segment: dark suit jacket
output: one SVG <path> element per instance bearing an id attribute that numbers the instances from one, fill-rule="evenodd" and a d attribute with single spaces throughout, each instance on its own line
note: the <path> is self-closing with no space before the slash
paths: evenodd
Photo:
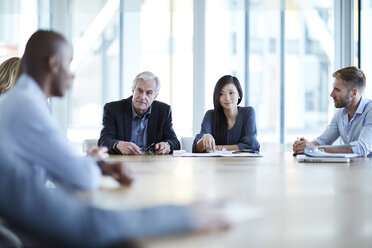
<path id="1" fill-rule="evenodd" d="M 120 154 L 117 150 L 113 148 L 114 144 L 118 141 L 125 141 L 129 142 L 131 138 L 132 124 L 132 96 L 129 98 L 105 104 L 103 116 L 103 126 L 98 143 L 99 146 L 107 146 L 110 154 Z M 180 149 L 180 144 L 174 131 L 172 125 L 172 120 L 171 109 L 169 105 L 158 101 L 154 101 L 151 106 L 151 113 L 148 120 L 147 139 L 147 147 L 153 143 L 166 142 L 170 143 L 171 151 Z"/>

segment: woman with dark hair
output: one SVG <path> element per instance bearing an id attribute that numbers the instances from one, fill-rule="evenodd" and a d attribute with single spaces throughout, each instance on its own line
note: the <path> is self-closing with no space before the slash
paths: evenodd
<path id="1" fill-rule="evenodd" d="M 241 102 L 243 95 L 242 89 L 237 78 L 229 75 L 225 75 L 219 79 L 215 86 L 213 99 L 214 103 L 214 109 L 206 111 L 201 127 L 201 132 L 195 138 L 193 145 L 193 152 L 213 152 L 217 150 L 233 150 L 250 149 L 254 152 L 258 152 L 260 147 L 260 146 L 256 138 L 257 134 L 255 119 L 255 110 L 251 107 L 238 107 L 238 104 Z"/>

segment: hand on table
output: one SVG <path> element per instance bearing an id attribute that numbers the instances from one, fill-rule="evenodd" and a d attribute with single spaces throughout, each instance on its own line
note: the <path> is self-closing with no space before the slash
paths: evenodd
<path id="1" fill-rule="evenodd" d="M 199 231 L 200 232 L 221 229 L 226 229 L 230 227 L 230 225 L 227 220 L 224 216 L 220 208 L 218 205 L 211 203 L 207 203 L 201 202 L 203 203 L 196 203 L 192 205 L 191 205 L 190 209 L 194 220 L 195 226 L 195 231 Z"/>
<path id="2" fill-rule="evenodd" d="M 296 140 L 293 145 L 293 153 L 296 154 L 303 154 L 304 152 L 305 147 L 314 147 L 314 144 L 303 138 L 299 138 L 301 139 Z"/>
<path id="3" fill-rule="evenodd" d="M 201 140 L 198 141 L 198 143 L 201 142 L 203 147 L 206 152 L 214 152 L 216 151 L 216 147 L 215 140 L 211 134 L 204 134 Z"/>
<path id="4" fill-rule="evenodd" d="M 156 154 L 169 154 L 171 151 L 170 146 L 168 142 L 160 142 L 155 145 Z"/>
<path id="5" fill-rule="evenodd" d="M 133 182 L 133 178 L 131 176 L 129 171 L 126 167 L 123 162 L 117 162 L 109 163 L 102 161 L 101 160 L 98 164 L 100 167 L 104 175 L 108 175 L 112 176 L 115 180 L 119 182 L 120 184 L 129 186 Z"/>
<path id="6" fill-rule="evenodd" d="M 88 155 L 92 157 L 97 161 L 100 161 L 105 159 L 109 157 L 108 151 L 107 147 L 91 147 L 87 152 Z"/>
<path id="7" fill-rule="evenodd" d="M 117 149 L 124 155 L 136 155 L 141 154 L 141 148 L 135 144 L 131 142 L 119 141 L 116 145 L 116 149 Z"/>

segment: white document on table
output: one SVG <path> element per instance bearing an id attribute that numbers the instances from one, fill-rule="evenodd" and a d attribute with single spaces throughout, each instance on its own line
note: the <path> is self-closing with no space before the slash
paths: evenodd
<path id="1" fill-rule="evenodd" d="M 180 150 L 182 151 L 174 151 L 173 154 L 174 157 L 261 157 L 263 156 L 258 153 L 254 153 L 244 152 L 234 153 L 234 151 L 219 151 L 208 153 L 190 153 Z"/>

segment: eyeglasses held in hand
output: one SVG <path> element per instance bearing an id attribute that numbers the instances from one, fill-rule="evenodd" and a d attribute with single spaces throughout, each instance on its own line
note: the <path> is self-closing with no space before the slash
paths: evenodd
<path id="1" fill-rule="evenodd" d="M 148 146 L 141 151 L 141 154 L 152 154 L 156 153 L 155 147 L 155 143 L 152 143 L 152 144 Z"/>

